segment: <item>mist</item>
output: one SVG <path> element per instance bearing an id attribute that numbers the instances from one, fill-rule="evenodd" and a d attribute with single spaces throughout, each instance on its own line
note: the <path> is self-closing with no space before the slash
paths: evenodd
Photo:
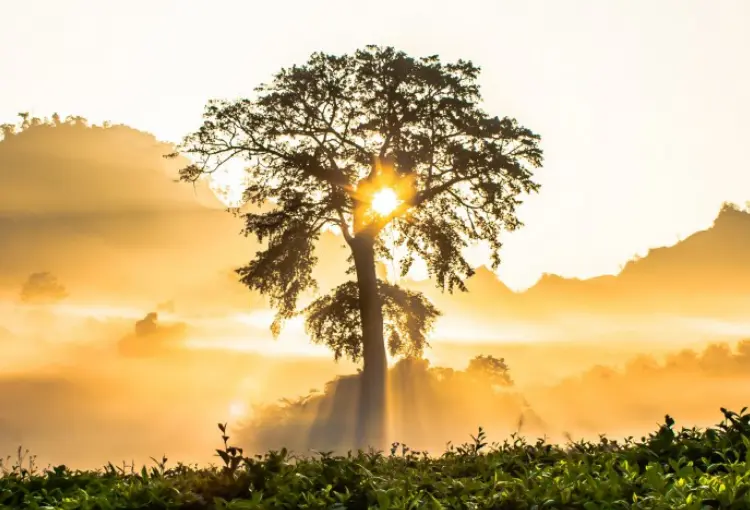
<path id="1" fill-rule="evenodd" d="M 95 469 L 111 461 L 144 464 L 165 454 L 172 462 L 209 463 L 221 442 L 216 423 L 229 422 L 232 441 L 255 453 L 285 446 L 300 454 L 351 448 L 352 414 L 356 406 L 358 365 L 345 361 L 335 363 L 325 346 L 311 344 L 301 321 L 292 319 L 276 341 L 268 329 L 274 317 L 266 299 L 241 285 L 234 270 L 251 260 L 259 244 L 240 235 L 243 220 L 226 212 L 205 181 L 192 186 L 173 182 L 181 162 L 163 158 L 174 146 L 128 126 L 91 126 L 81 119 L 53 120 L 27 120 L 23 131 L 7 132 L 0 144 L 0 227 L 4 242 L 0 257 L 0 454 L 13 454 L 19 445 L 36 455 L 38 463 Z M 391 359 L 389 440 L 439 455 L 449 442 L 462 443 L 481 426 L 498 442 L 515 433 L 561 441 L 583 437 L 637 435 L 651 431 L 667 412 L 684 425 L 714 424 L 720 406 L 740 410 L 746 393 L 749 349 L 750 325 L 746 319 L 750 212 L 727 204 L 708 229 L 624 263 L 622 273 L 584 280 L 548 275 L 524 292 L 514 292 L 483 266 L 467 282 L 469 293 L 441 294 L 430 280 L 405 279 L 403 285 L 423 292 L 443 311 L 422 360 Z M 341 280 L 346 258 L 340 237 L 328 231 L 316 246 L 320 261 L 314 272 L 323 292 Z M 502 359 L 505 369 L 487 372 L 469 365 L 480 354 Z"/>
<path id="2" fill-rule="evenodd" d="M 256 453 L 287 447 L 301 456 L 329 450 L 344 452 L 352 447 L 352 431 L 357 394 L 357 366 L 348 362 L 334 363 L 327 351 L 274 355 L 272 346 L 285 342 L 303 346 L 306 337 L 272 340 L 262 325 L 233 324 L 228 316 L 207 321 L 154 310 L 108 317 L 66 313 L 73 309 L 52 304 L 32 305 L 16 303 L 3 308 L 3 317 L 15 316 L 0 338 L 4 355 L 0 388 L 0 454 L 12 455 L 19 445 L 37 456 L 37 463 L 96 469 L 110 462 L 148 464 L 164 455 L 176 462 L 208 464 L 216 461 L 213 450 L 221 444 L 216 423 L 228 422 L 232 442 Z M 693 342 L 691 349 L 667 345 L 655 349 L 642 334 L 627 342 L 556 341 L 475 343 L 445 340 L 435 341 L 425 360 L 393 360 L 389 380 L 390 440 L 437 455 L 443 452 L 448 442 L 463 444 L 481 425 L 492 440 L 501 442 L 513 433 L 560 442 L 581 438 L 638 436 L 651 431 L 667 412 L 685 426 L 714 424 L 719 407 L 741 409 L 749 385 L 750 341 Z M 260 336 L 247 350 L 190 347 L 192 339 L 221 337 L 221 333 L 239 337 Z M 499 369 L 467 368 L 481 353 L 503 360 Z"/>

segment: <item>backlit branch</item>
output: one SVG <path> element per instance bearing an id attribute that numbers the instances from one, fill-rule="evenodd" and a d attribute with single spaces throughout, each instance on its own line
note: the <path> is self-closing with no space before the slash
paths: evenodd
<path id="1" fill-rule="evenodd" d="M 311 245 L 326 226 L 337 226 L 350 247 L 358 236 L 369 236 L 381 250 L 381 234 L 386 225 L 392 224 L 394 235 L 404 243 L 406 262 L 421 257 L 440 288 L 465 288 L 462 281 L 474 272 L 462 254 L 471 243 L 487 243 L 493 265 L 499 263 L 500 235 L 521 225 L 515 214 L 521 195 L 539 190 L 531 172 L 542 164 L 539 136 L 509 118 L 491 117 L 482 110 L 478 83 L 479 69 L 468 61 L 444 63 L 436 56 L 413 58 L 394 49 L 369 46 L 350 55 L 338 56 L 316 53 L 303 65 L 280 70 L 269 83 L 257 87 L 254 98 L 211 102 L 206 108 L 203 125 L 183 142 L 182 150 L 198 160 L 180 172 L 184 181 L 215 171 L 232 158 L 243 157 L 247 162 L 247 187 L 244 196 L 248 202 L 274 211 L 246 218 L 246 233 L 265 239 L 268 243 L 243 274 L 243 282 L 270 297 L 282 320 L 290 314 L 297 295 L 314 284 L 307 267 L 315 263 Z M 396 189 L 400 204 L 390 213 L 375 214 L 371 206 L 374 194 L 387 185 Z M 383 166 L 388 166 L 388 178 L 383 178 Z M 283 238 L 292 248 L 281 247 Z"/>

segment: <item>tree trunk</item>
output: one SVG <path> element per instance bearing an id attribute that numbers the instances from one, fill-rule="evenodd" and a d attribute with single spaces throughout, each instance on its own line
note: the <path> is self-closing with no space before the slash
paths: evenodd
<path id="1" fill-rule="evenodd" d="M 356 269 L 363 340 L 363 368 L 360 380 L 360 395 L 358 406 L 356 438 L 356 448 L 366 449 L 370 447 L 377 449 L 385 448 L 387 420 L 386 413 L 386 395 L 387 361 L 384 339 L 382 305 L 378 290 L 374 248 L 374 240 L 369 236 L 362 234 L 353 239 L 351 245 Z"/>

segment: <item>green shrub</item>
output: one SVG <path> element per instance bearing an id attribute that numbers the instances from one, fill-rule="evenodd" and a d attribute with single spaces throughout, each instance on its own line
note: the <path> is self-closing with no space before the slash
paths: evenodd
<path id="1" fill-rule="evenodd" d="M 744 408 L 739 414 L 723 409 L 724 420 L 714 428 L 673 430 L 674 422 L 668 415 L 660 429 L 636 442 L 631 437 L 621 442 L 601 437 L 598 443 L 582 441 L 559 446 L 540 440 L 533 444 L 515 434 L 501 444 L 489 444 L 481 428 L 468 444 L 450 448 L 436 458 L 397 443 L 387 452 L 358 452 L 339 457 L 325 452 L 309 457 L 293 457 L 284 449 L 251 458 L 244 456 L 241 449 L 230 446 L 225 426 L 220 424 L 224 447 L 217 452 L 222 465 L 202 468 L 180 465 L 167 469 L 167 458 L 137 472 L 134 468 L 108 466 L 98 471 L 72 471 L 63 465 L 38 473 L 33 466 L 23 467 L 22 458 L 11 466 L 0 464 L 5 473 L 0 479 L 0 508 L 64 509 L 169 508 L 263 509 L 267 508 L 352 509 L 379 508 L 416 509 L 564 509 L 653 508 L 663 509 L 750 508 L 750 417 Z"/>

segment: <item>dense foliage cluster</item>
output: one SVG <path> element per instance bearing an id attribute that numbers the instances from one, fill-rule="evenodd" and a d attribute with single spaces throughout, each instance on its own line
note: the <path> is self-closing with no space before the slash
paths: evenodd
<path id="1" fill-rule="evenodd" d="M 306 315 L 305 328 L 314 343 L 329 346 L 333 352 L 335 361 L 345 357 L 354 361 L 359 361 L 363 354 L 362 323 L 359 306 L 359 293 L 356 282 L 350 281 L 339 286 L 330 293 L 315 300 L 301 312 Z M 381 300 L 384 319 L 384 330 L 388 343 L 388 351 L 392 356 L 421 357 L 425 348 L 429 346 L 427 335 L 440 313 L 429 300 L 421 294 L 378 279 L 378 289 Z"/>
<path id="2" fill-rule="evenodd" d="M 167 470 L 163 464 L 136 472 L 109 466 L 100 472 L 73 472 L 62 465 L 40 474 L 17 465 L 0 478 L 0 508 L 192 508 L 246 509 L 281 508 L 474 508 L 478 509 L 531 508 L 654 508 L 665 509 L 750 508 L 750 415 L 723 410 L 724 419 L 716 428 L 673 430 L 674 421 L 668 416 L 658 431 L 636 442 L 632 438 L 619 442 L 602 437 L 598 443 L 580 442 L 557 447 L 540 440 L 534 444 L 515 436 L 501 444 L 488 444 L 481 430 L 471 443 L 451 448 L 438 458 L 411 451 L 404 445 L 394 444 L 390 452 L 341 455 L 322 454 L 314 458 L 294 458 L 284 450 L 252 458 L 243 457 L 242 450 L 227 445 L 228 437 L 223 435 L 225 447 L 218 452 L 224 466 L 198 470 L 181 465 Z"/>
<path id="3" fill-rule="evenodd" d="M 493 269 L 500 264 L 501 233 L 523 225 L 515 213 L 523 195 L 540 190 L 533 173 L 544 162 L 539 135 L 509 117 L 493 116 L 483 110 L 479 82 L 480 68 L 469 61 L 443 62 L 437 55 L 416 58 L 390 47 L 368 46 L 345 56 L 315 53 L 305 63 L 280 70 L 269 83 L 260 84 L 249 97 L 232 100 L 212 100 L 206 105 L 202 126 L 186 136 L 175 155 L 183 154 L 193 162 L 180 171 L 181 180 L 192 183 L 220 170 L 231 161 L 241 162 L 245 168 L 244 234 L 266 244 L 247 265 L 237 270 L 241 283 L 267 297 L 277 314 L 271 330 L 277 335 L 285 322 L 298 314 L 298 299 L 318 287 L 312 269 L 318 262 L 314 247 L 326 228 L 338 230 L 352 251 L 350 271 L 356 272 L 358 284 L 369 288 L 355 299 L 370 302 L 379 292 L 375 281 L 363 282 L 363 274 L 374 270 L 373 249 L 379 259 L 394 260 L 393 248 L 381 235 L 388 226 L 392 244 L 406 251 L 399 263 L 402 277 L 421 259 L 439 288 L 467 290 L 464 281 L 475 273 L 464 252 L 467 247 L 484 241 Z M 341 330 L 330 327 L 336 357 L 367 358 L 350 322 Z M 420 348 L 421 338 L 403 339 L 404 328 L 388 329 L 391 351 L 408 354 Z M 352 286 L 346 283 L 312 311 L 332 311 L 338 297 L 351 310 Z M 371 207 L 375 195 L 386 188 L 398 198 L 393 210 L 380 214 Z M 383 321 L 375 317 L 373 342 L 382 343 Z M 312 331 L 321 328 L 321 320 L 314 320 Z"/>

